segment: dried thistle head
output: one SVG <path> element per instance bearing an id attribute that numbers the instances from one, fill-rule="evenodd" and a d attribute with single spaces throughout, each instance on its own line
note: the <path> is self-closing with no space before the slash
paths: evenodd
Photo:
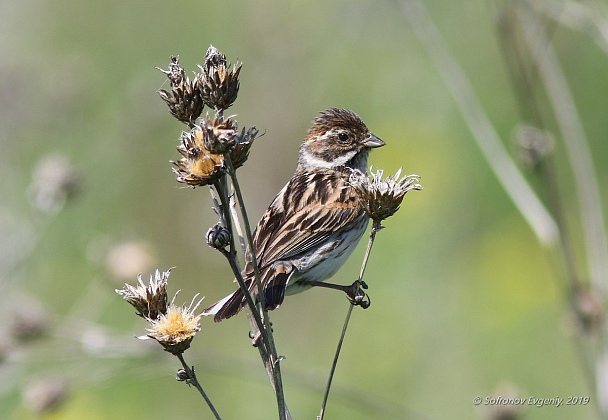
<path id="1" fill-rule="evenodd" d="M 190 132 L 183 132 L 181 138 L 181 143 L 178 147 L 178 152 L 183 156 L 180 160 L 172 163 L 176 167 L 172 169 L 177 176 L 177 181 L 183 183 L 193 186 L 201 186 L 213 184 L 224 172 L 224 155 L 211 153 L 205 146 L 204 141 L 206 130 L 204 131 L 200 125 L 196 125 Z"/>
<path id="2" fill-rule="evenodd" d="M 171 269 L 162 273 L 158 270 L 155 271 L 154 278 L 151 274 L 148 286 L 143 281 L 141 275 L 138 275 L 138 283 L 135 287 L 125 283 L 124 288 L 114 290 L 136 309 L 138 315 L 147 319 L 156 319 L 167 312 L 167 304 L 168 300 L 167 293 L 167 284 Z"/>
<path id="3" fill-rule="evenodd" d="M 177 181 L 193 186 L 212 185 L 225 171 L 226 167 L 225 154 L 229 154 L 231 159 L 233 168 L 236 169 L 244 164 L 248 157 L 250 149 L 258 133 L 257 128 L 253 127 L 247 130 L 244 127 L 239 135 L 236 122 L 230 117 L 225 119 L 219 115 L 212 120 L 207 117 L 198 125 L 192 128 L 191 132 L 183 132 L 178 150 L 182 157 L 179 161 L 172 163 L 175 165 L 174 172 L 177 176 Z"/>
<path id="4" fill-rule="evenodd" d="M 259 130 L 254 126 L 247 130 L 243 128 L 240 134 L 235 137 L 235 143 L 230 152 L 230 154 L 234 169 L 241 167 L 245 163 L 249 156 L 249 153 L 254 141 L 258 136 Z"/>
<path id="5" fill-rule="evenodd" d="M 223 154 L 235 144 L 238 131 L 236 121 L 231 117 L 224 119 L 221 115 L 216 115 L 213 121 L 207 116 L 200 124 L 203 135 L 203 144 L 207 150 L 214 154 Z"/>
<path id="6" fill-rule="evenodd" d="M 359 171 L 353 171 L 350 176 L 349 183 L 356 191 L 363 207 L 368 216 L 377 224 L 383 220 L 393 215 L 398 209 L 406 193 L 411 190 L 421 190 L 424 188 L 417 183 L 419 179 L 418 175 L 407 175 L 400 179 L 401 171 L 400 168 L 394 176 L 389 176 L 383 180 L 383 170 L 378 170 L 369 176 Z"/>
<path id="7" fill-rule="evenodd" d="M 197 76 L 195 81 L 201 93 L 203 102 L 208 106 L 216 110 L 226 110 L 234 103 L 237 97 L 239 88 L 239 74 L 243 63 L 238 62 L 230 68 L 230 63 L 227 62 L 224 54 L 211 45 L 207 51 L 204 65 L 199 67 L 201 71 Z"/>
<path id="8" fill-rule="evenodd" d="M 145 337 L 155 339 L 163 346 L 165 350 L 175 355 L 182 353 L 190 347 L 191 342 L 196 334 L 201 329 L 199 321 L 202 314 L 196 315 L 194 313 L 203 299 L 200 299 L 194 306 L 194 302 L 198 296 L 197 293 L 188 307 L 184 306 L 178 306 L 173 303 L 175 296 L 167 309 L 166 313 L 161 315 L 156 319 L 149 319 L 150 327 L 146 330 L 150 333 Z"/>
<path id="9" fill-rule="evenodd" d="M 171 88 L 170 92 L 162 89 L 158 91 L 161 98 L 167 103 L 170 113 L 178 120 L 192 126 L 195 120 L 201 115 L 204 105 L 199 84 L 196 79 L 190 81 L 179 64 L 179 58 L 172 55 L 168 70 L 164 70 L 158 67 L 156 68 L 166 74 L 170 82 Z"/>

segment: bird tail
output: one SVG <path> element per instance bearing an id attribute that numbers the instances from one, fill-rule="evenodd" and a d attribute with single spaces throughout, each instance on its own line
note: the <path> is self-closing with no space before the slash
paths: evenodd
<path id="1" fill-rule="evenodd" d="M 244 295 L 241 289 L 239 289 L 207 308 L 203 310 L 202 315 L 207 316 L 214 315 L 214 322 L 220 322 L 225 319 L 227 319 L 239 313 L 245 305 L 245 300 Z"/>
<path id="2" fill-rule="evenodd" d="M 262 274 L 262 279 L 272 273 L 272 279 L 268 282 L 264 288 L 264 297 L 266 310 L 273 310 L 279 307 L 283 302 L 285 295 L 285 291 L 291 277 L 295 273 L 291 264 L 282 262 L 266 268 Z M 237 314 L 247 305 L 243 291 L 239 289 L 202 311 L 202 315 L 207 316 L 214 315 L 214 322 L 220 322 Z M 257 304 L 257 289 L 253 280 L 248 280 L 245 283 Z"/>

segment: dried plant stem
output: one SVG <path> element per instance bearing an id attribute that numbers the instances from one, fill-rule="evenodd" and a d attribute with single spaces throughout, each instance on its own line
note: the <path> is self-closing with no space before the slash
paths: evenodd
<path id="1" fill-rule="evenodd" d="M 258 328 L 264 329 L 263 326 L 262 320 L 257 312 L 256 306 L 242 276 L 241 271 L 236 258 L 236 247 L 234 239 L 234 235 L 231 235 L 230 244 L 230 250 L 220 249 L 220 251 L 227 259 L 238 283 L 240 288 L 243 290 L 246 301 L 247 304 L 252 311 Z M 232 219 L 230 214 L 227 183 L 225 179 L 221 179 L 213 184 L 219 194 L 224 219 L 228 229 L 232 234 L 233 230 Z M 267 345 L 266 341 L 263 345 Z"/>
<path id="2" fill-rule="evenodd" d="M 581 224 L 584 235 L 588 272 L 593 290 L 600 296 L 605 297 L 608 292 L 606 280 L 608 276 L 608 251 L 598 183 L 589 146 L 575 104 L 559 62 L 545 32 L 534 11 L 529 7 L 516 7 L 517 16 L 521 24 L 523 35 L 528 45 L 556 117 L 568 155 L 574 176 L 580 209 Z M 590 382 L 590 388 L 598 395 L 597 402 L 603 418 L 608 418 L 608 399 L 606 398 L 605 387 L 608 380 L 604 366 L 608 343 L 604 325 L 594 331 L 595 342 L 587 343 L 581 340 L 577 343 L 585 363 L 585 372 Z M 568 290 L 571 303 L 576 301 L 581 282 L 573 268 L 570 277 L 572 287 Z M 566 262 L 573 257 L 569 253 L 569 237 L 565 235 L 562 239 Z M 555 211 L 561 212 L 561 203 L 557 203 Z M 550 173 L 550 181 L 554 182 L 555 175 Z"/>
<path id="3" fill-rule="evenodd" d="M 350 304 L 347 313 L 332 364 L 329 375 L 321 407 L 320 413 L 317 417 L 317 420 L 323 420 L 331 386 L 344 339 L 353 309 L 354 304 Z M 371 251 L 375 238 L 377 232 L 383 228 L 380 222 L 374 222 L 370 234 L 370 236 L 365 254 L 363 260 L 360 272 L 359 281 L 362 281 L 363 277 Z"/>
<path id="4" fill-rule="evenodd" d="M 599 189 L 590 149 L 576 107 L 560 65 L 547 37 L 532 11 L 518 7 L 518 16 L 522 24 L 523 33 L 530 48 L 554 111 L 563 136 L 564 142 L 573 171 L 581 214 L 581 224 L 583 228 L 589 274 L 594 288 L 604 295 L 608 294 L 608 246 L 605 235 L 605 225 L 602 213 Z"/>
<path id="5" fill-rule="evenodd" d="M 517 208 L 533 230 L 540 241 L 544 245 L 551 245 L 555 243 L 559 234 L 556 223 L 525 179 L 503 146 L 499 136 L 482 107 L 471 85 L 464 72 L 450 51 L 447 44 L 420 0 L 402 0 L 398 2 L 402 6 L 403 14 L 409 21 L 417 36 L 426 48 L 452 95 L 479 148 L 482 152 L 491 169 Z"/>
<path id="6" fill-rule="evenodd" d="M 256 283 L 258 292 L 259 306 L 260 310 L 258 311 L 255 305 L 249 305 L 250 310 L 248 314 L 250 318 L 253 317 L 256 322 L 250 322 L 253 330 L 256 326 L 258 331 L 252 331 L 254 335 L 261 334 L 263 346 L 258 346 L 259 351 L 276 396 L 280 420 L 285 420 L 292 419 L 285 401 L 280 365 L 280 359 L 278 356 L 272 332 L 271 323 L 265 305 L 264 295 L 260 275 L 259 268 L 255 252 L 251 252 L 250 254 L 254 271 L 254 276 Z M 250 250 L 254 250 L 252 232 L 242 194 L 239 185 L 237 176 L 232 164 L 230 154 L 225 154 L 227 172 L 230 176 L 243 222 L 247 244 Z M 248 300 L 252 300 L 248 289 L 243 289 Z M 230 209 L 226 206 L 226 217 L 231 219 Z M 237 277 L 242 277 L 240 273 Z"/>
<path id="7" fill-rule="evenodd" d="M 189 385 L 193 385 L 199 392 L 209 407 L 213 414 L 216 419 L 221 420 L 221 418 L 219 414 L 206 394 L 199 382 L 197 378 L 193 367 L 190 367 L 185 361 L 181 352 L 176 355 L 180 361 L 188 377 L 186 381 Z"/>

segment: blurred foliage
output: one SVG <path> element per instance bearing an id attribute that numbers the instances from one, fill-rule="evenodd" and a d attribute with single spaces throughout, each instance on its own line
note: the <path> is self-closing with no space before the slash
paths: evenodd
<path id="1" fill-rule="evenodd" d="M 324 1 L 122 2 L 33 1 L 0 4 L 0 227 L 2 234 L 0 281 L 3 335 L 16 308 L 31 299 L 40 303 L 49 315 L 50 331 L 42 338 L 18 345 L 2 338 L 0 349 L 7 356 L 0 364 L 0 417 L 10 419 L 36 418 L 20 397 L 31 378 L 58 375 L 70 382 L 68 398 L 48 418 L 71 419 L 207 417 L 208 411 L 195 391 L 174 380 L 178 362 L 159 348 L 134 340 L 146 327 L 113 290 L 132 278 L 121 278 L 108 262 L 108 254 L 117 244 L 143 243 L 148 253 L 143 275 L 176 266 L 169 285 L 183 302 L 199 291 L 211 303 L 233 289 L 230 272 L 220 255 L 207 247 L 203 234 L 216 221 L 206 189 L 183 189 L 176 183 L 168 161 L 179 158 L 175 149 L 183 126 L 171 117 L 156 92 L 167 78 L 152 67 L 165 67 L 174 53 L 188 72 L 202 62 L 209 43 L 218 46 L 231 61 L 242 60 L 240 97 L 232 109 L 242 126 L 256 125 L 263 133 L 239 174 L 251 218 L 255 222 L 294 170 L 298 147 L 312 118 L 321 110 L 334 105 L 355 110 L 388 146 L 373 152 L 370 163 L 392 173 L 402 166 L 405 172 L 419 174 L 425 191 L 407 196 L 400 210 L 379 234 L 365 275 L 373 305 L 366 311 L 356 308 L 345 342 L 327 412 L 328 418 L 384 418 L 443 419 L 484 417 L 484 406 L 473 406 L 473 397 L 492 395 L 506 383 L 525 397 L 594 396 L 585 377 L 569 320 L 559 265 L 546 253 L 489 170 L 438 73 L 395 2 Z M 322 392 L 348 303 L 341 295 L 323 290 L 313 290 L 288 299 L 272 316 L 279 353 L 288 357 L 282 363 L 287 401 L 295 418 L 314 418 L 321 403 Z M 503 2 L 457 2 L 434 0 L 424 3 L 471 81 L 488 115 L 507 146 L 516 155 L 512 136 L 521 118 L 497 38 L 496 17 Z M 249 348 L 245 316 L 218 324 L 206 319 L 187 357 L 224 418 L 273 418 L 277 408 L 256 350 Z M 608 93 L 607 55 L 588 35 L 547 20 L 553 42 L 573 93 L 589 138 L 605 205 L 608 180 L 608 152 L 605 98 Z M 37 163 L 53 153 L 66 157 L 80 178 L 79 188 L 58 214 L 44 214 L 30 206 L 28 192 Z M 597 414 L 592 403 L 585 407 L 526 407 L 527 419 L 593 418 Z M 577 203 L 571 198 L 570 171 L 560 141 L 555 149 L 567 220 L 576 226 Z M 357 276 L 364 244 L 334 279 L 348 284 Z M 540 185 L 536 173 L 528 173 L 532 185 Z M 583 261 L 583 249 L 574 248 L 576 259 Z"/>

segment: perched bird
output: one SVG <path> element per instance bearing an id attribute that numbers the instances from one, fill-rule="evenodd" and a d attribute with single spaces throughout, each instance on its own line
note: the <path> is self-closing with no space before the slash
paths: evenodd
<path id="1" fill-rule="evenodd" d="M 349 292 L 349 287 L 323 282 L 338 271 L 356 247 L 366 229 L 369 219 L 365 213 L 353 188 L 347 183 L 351 171 L 355 169 L 365 172 L 370 149 L 386 145 L 383 141 L 370 132 L 362 120 L 354 112 L 344 109 L 332 108 L 322 112 L 314 120 L 300 148 L 297 167 L 294 175 L 274 199 L 258 224 L 253 239 L 253 246 L 260 272 L 266 310 L 279 308 L 285 296 L 301 292 L 313 286 L 322 286 Z M 243 292 L 239 289 L 203 311 L 204 315 L 215 315 L 215 321 L 219 322 L 237 314 L 246 304 Z M 255 280 L 250 250 L 248 249 L 243 276 L 253 297 L 260 301 Z"/>

